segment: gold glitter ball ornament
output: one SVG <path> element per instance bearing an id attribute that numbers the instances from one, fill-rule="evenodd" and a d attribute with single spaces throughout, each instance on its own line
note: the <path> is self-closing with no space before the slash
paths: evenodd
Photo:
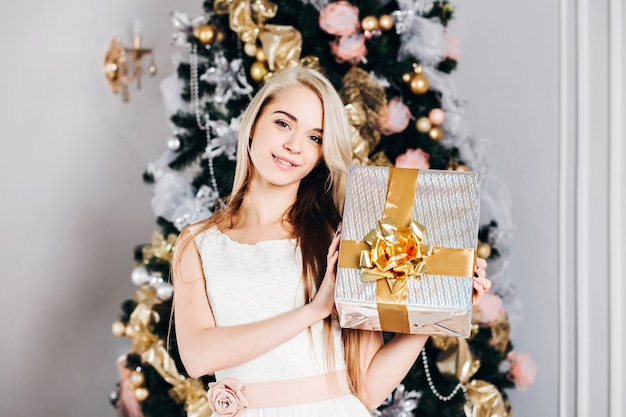
<path id="1" fill-rule="evenodd" d="M 477 255 L 479 258 L 486 259 L 491 255 L 491 247 L 488 243 L 484 242 L 479 242 L 477 246 Z"/>
<path id="2" fill-rule="evenodd" d="M 424 133 L 425 133 L 429 132 L 432 127 L 432 123 L 430 121 L 428 117 L 421 117 L 417 119 L 416 124 L 416 128 L 419 132 Z"/>
<path id="3" fill-rule="evenodd" d="M 251 65 L 250 70 L 250 75 L 253 80 L 257 82 L 261 82 L 266 75 L 268 74 L 268 70 L 264 62 L 258 61 L 256 61 Z"/>
<path id="4" fill-rule="evenodd" d="M 365 31 L 370 31 L 370 32 L 378 29 L 379 25 L 379 23 L 378 19 L 374 16 L 366 16 L 361 22 L 361 26 L 364 32 Z"/>
<path id="5" fill-rule="evenodd" d="M 126 325 L 121 321 L 117 320 L 119 321 L 115 321 L 112 325 L 112 332 L 115 336 L 119 337 L 123 337 L 125 334 L 126 329 Z"/>
<path id="6" fill-rule="evenodd" d="M 393 28 L 394 24 L 393 16 L 386 14 L 379 17 L 378 22 L 380 27 L 383 31 L 387 31 Z"/>
<path id="7" fill-rule="evenodd" d="M 212 25 L 204 24 L 202 25 L 198 25 L 193 28 L 193 35 L 201 42 L 205 44 L 209 44 L 214 42 L 216 38 L 216 28 Z"/>

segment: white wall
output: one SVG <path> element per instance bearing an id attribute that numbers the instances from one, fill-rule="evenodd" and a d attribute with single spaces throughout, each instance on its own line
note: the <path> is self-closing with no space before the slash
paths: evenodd
<path id="1" fill-rule="evenodd" d="M 111 332 L 111 323 L 118 318 L 121 302 L 133 295 L 129 276 L 133 263 L 133 247 L 148 240 L 156 227 L 150 206 L 150 190 L 140 179 L 146 165 L 164 150 L 169 131 L 158 87 L 159 80 L 173 71 L 170 12 L 178 9 L 193 14 L 201 13 L 201 0 L 153 1 L 148 0 L 91 2 L 67 0 L 63 1 L 1 2 L 0 7 L 0 263 L 0 322 L 3 330 L 0 339 L 0 415 L 8 417 L 47 416 L 115 416 L 107 398 L 118 379 L 115 360 L 129 349 L 128 339 L 116 339 Z M 131 100 L 127 105 L 110 92 L 101 67 L 111 39 L 118 35 L 130 46 L 132 21 L 136 18 L 143 20 L 144 46 L 156 48 L 158 79 L 145 78 L 142 92 L 131 91 Z"/>
<path id="2" fill-rule="evenodd" d="M 172 71 L 171 21 L 168 13 L 175 10 L 199 15 L 201 0 L 68 2 L 3 2 L 0 6 L 0 241 L 1 336 L 0 341 L 0 416 L 114 416 L 107 397 L 118 378 L 114 359 L 128 351 L 127 339 L 116 339 L 109 330 L 122 302 L 135 291 L 129 279 L 134 245 L 148 240 L 155 226 L 150 206 L 150 189 L 140 181 L 144 166 L 163 152 L 169 132 L 157 82 Z M 593 257 L 596 274 L 591 276 L 576 259 L 588 246 L 576 239 L 597 212 L 605 217 L 594 237 L 616 257 L 626 234 L 626 221 L 616 233 L 607 222 L 624 203 L 624 170 L 615 170 L 615 162 L 626 161 L 626 144 L 622 148 L 624 127 L 611 137 L 606 113 L 618 120 L 621 107 L 609 104 L 608 78 L 608 8 L 621 0 L 602 0 L 589 16 L 592 32 L 582 32 L 575 8 L 590 4 L 590 0 L 529 0 L 522 2 L 475 0 L 457 2 L 457 15 L 449 30 L 461 40 L 461 62 L 455 75 L 459 96 L 469 99 L 469 123 L 473 134 L 494 140 L 489 159 L 492 171 L 509 185 L 513 198 L 513 216 L 518 225 L 513 245 L 513 275 L 526 315 L 512 324 L 515 349 L 531 353 L 539 368 L 537 380 L 527 393 L 511 392 L 515 416 L 608 416 L 609 406 L 619 407 L 610 417 L 622 416 L 624 407 L 614 400 L 624 382 L 624 361 L 609 374 L 607 361 L 588 369 L 601 354 L 614 354 L 626 345 L 623 332 L 611 339 L 606 324 L 592 319 L 606 317 L 626 295 L 626 288 L 617 286 L 619 269 L 608 269 L 606 257 Z M 131 103 L 125 104 L 109 91 L 100 66 L 111 38 L 119 34 L 129 44 L 132 20 L 142 18 L 146 46 L 155 48 L 159 73 L 157 79 L 145 79 L 142 92 L 131 91 Z M 589 159 L 576 159 L 584 138 L 578 117 L 587 105 L 596 131 Z M 585 191 L 594 197 L 590 212 L 579 211 L 581 184 L 574 175 L 582 169 L 595 173 L 600 182 Z M 592 92 L 578 103 L 578 65 L 593 65 Z M 579 39 L 586 39 L 595 63 L 581 64 Z M 608 184 L 607 160 L 620 179 Z M 594 377 L 586 383 L 576 376 L 584 368 Z M 623 318 L 613 318 L 611 323 L 623 326 Z M 622 152 L 610 160 L 610 150 Z M 621 291 L 611 299 L 610 289 Z M 626 100 L 622 81 L 620 98 Z M 582 333 L 595 339 L 581 340 Z"/>

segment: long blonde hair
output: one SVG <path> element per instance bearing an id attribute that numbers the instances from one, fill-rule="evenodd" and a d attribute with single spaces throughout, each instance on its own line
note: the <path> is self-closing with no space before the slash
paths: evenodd
<path id="1" fill-rule="evenodd" d="M 212 217 L 202 222 L 201 227 L 195 229 L 195 235 L 215 225 L 225 228 L 232 228 L 237 224 L 243 200 L 249 185 L 253 168 L 250 156 L 250 138 L 256 123 L 266 106 L 282 94 L 294 87 L 302 86 L 308 88 L 320 98 L 323 106 L 323 122 L 322 161 L 301 181 L 296 200 L 283 216 L 284 221 L 288 223 L 301 248 L 303 262 L 304 300 L 310 301 L 323 278 L 326 268 L 327 250 L 342 214 L 347 180 L 347 170 L 352 158 L 352 151 L 350 125 L 342 102 L 334 87 L 326 77 L 316 70 L 298 67 L 284 70 L 273 75 L 262 87 L 248 105 L 242 117 L 238 140 L 237 160 L 232 191 L 222 207 L 218 209 Z M 362 376 L 359 357 L 359 331 L 343 329 L 342 335 L 347 369 L 352 390 L 362 398 Z M 324 319 L 324 332 L 330 365 L 334 356 L 334 346 L 332 334 L 332 315 Z"/>

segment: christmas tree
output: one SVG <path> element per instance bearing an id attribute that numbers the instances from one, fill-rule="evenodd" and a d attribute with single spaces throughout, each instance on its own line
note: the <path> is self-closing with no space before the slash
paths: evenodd
<path id="1" fill-rule="evenodd" d="M 207 0 L 203 5 L 205 13 L 197 17 L 173 13 L 174 40 L 183 52 L 175 57 L 176 72 L 162 82 L 162 91 L 173 131 L 164 154 L 145 169 L 144 181 L 154 187 L 152 204 L 158 226 L 149 244 L 138 245 L 135 254 L 136 266 L 130 277 L 138 288 L 133 298 L 123 302 L 120 317 L 113 325 L 113 334 L 131 339 L 130 352 L 118 360 L 121 378 L 110 399 L 120 416 L 209 416 L 211 412 L 205 394 L 210 375 L 197 380 L 187 376 L 178 356 L 174 331 L 170 325 L 172 288 L 169 275 L 172 253 L 178 234 L 187 225 L 207 218 L 229 193 L 233 178 L 238 126 L 243 109 L 264 79 L 285 68 L 298 65 L 316 68 L 326 74 L 341 95 L 352 126 L 353 164 L 448 170 L 469 170 L 483 172 L 478 256 L 488 260 L 488 275 L 494 286 L 474 312 L 471 338 L 431 337 L 409 374 L 379 409 L 371 412 L 377 416 L 509 416 L 512 410 L 505 390 L 524 389 L 533 380 L 535 371 L 529 356 L 515 353 L 510 338 L 509 312 L 517 309 L 515 291 L 508 276 L 510 225 L 505 187 L 489 173 L 486 164 L 486 142 L 468 134 L 464 102 L 458 99 L 450 74 L 457 68 L 458 46 L 447 27 L 454 14 L 454 6 L 446 1 L 402 0 L 391 1 L 373 0 L 330 1 L 326 0 Z"/>

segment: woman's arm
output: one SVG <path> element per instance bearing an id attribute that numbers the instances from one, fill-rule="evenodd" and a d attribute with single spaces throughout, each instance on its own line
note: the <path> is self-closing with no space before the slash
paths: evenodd
<path id="1" fill-rule="evenodd" d="M 180 356 L 188 374 L 194 378 L 246 362 L 263 354 L 292 338 L 302 331 L 330 314 L 332 307 L 332 296 L 330 307 L 323 297 L 317 297 L 311 302 L 295 310 L 261 321 L 243 325 L 223 327 L 216 326 L 207 295 L 205 282 L 198 250 L 191 234 L 186 230 L 180 235 L 173 261 L 174 307 L 176 333 Z M 338 245 L 338 238 L 334 239 L 330 249 L 329 263 L 334 265 L 336 258 L 335 252 Z M 318 294 L 326 291 L 320 287 Z"/>

